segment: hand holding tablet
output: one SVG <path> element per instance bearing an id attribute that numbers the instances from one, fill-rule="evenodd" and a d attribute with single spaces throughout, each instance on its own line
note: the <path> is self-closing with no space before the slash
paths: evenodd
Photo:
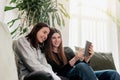
<path id="1" fill-rule="evenodd" d="M 92 43 L 90 41 L 86 41 L 85 48 L 83 54 L 83 55 L 87 57 L 90 56 L 89 49 Z M 75 50 L 77 51 L 81 48 L 80 47 L 75 46 Z"/>
<path id="2" fill-rule="evenodd" d="M 86 41 L 85 47 L 84 56 L 88 57 L 90 55 L 89 50 L 89 48 L 92 43 L 90 41 Z"/>

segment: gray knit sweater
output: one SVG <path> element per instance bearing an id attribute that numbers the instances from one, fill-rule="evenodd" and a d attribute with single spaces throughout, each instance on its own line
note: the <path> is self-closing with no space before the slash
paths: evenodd
<path id="1" fill-rule="evenodd" d="M 51 66 L 47 63 L 45 56 L 42 52 L 41 54 L 41 51 L 39 47 L 36 49 L 31 45 L 30 44 L 26 38 L 24 37 L 19 38 L 16 42 L 15 46 L 16 46 L 15 50 L 20 59 L 19 62 L 19 76 L 20 80 L 23 80 L 24 76 L 30 73 L 30 72 L 37 71 L 44 71 L 49 73 L 53 76 L 54 80 L 61 80 L 52 70 Z"/>

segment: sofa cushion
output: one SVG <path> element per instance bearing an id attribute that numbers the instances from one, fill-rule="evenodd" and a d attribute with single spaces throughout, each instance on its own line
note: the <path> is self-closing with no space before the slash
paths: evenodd
<path id="1" fill-rule="evenodd" d="M 115 71 L 115 65 L 113 60 L 112 53 L 107 53 L 95 52 L 94 56 L 91 58 L 90 63 L 91 67 L 95 70 L 99 70 L 110 69 L 114 69 Z"/>

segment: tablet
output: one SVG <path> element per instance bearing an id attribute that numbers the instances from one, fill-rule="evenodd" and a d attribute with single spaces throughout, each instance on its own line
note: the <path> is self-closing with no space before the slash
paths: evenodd
<path id="1" fill-rule="evenodd" d="M 92 43 L 90 41 L 86 41 L 85 47 L 84 56 L 88 57 L 90 55 L 89 51 L 89 47 Z"/>

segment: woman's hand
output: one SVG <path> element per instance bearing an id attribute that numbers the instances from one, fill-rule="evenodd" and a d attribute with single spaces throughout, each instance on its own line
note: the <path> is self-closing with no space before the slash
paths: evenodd
<path id="1" fill-rule="evenodd" d="M 91 58 L 94 54 L 93 45 L 91 44 L 89 48 L 89 53 Z"/>
<path id="2" fill-rule="evenodd" d="M 69 62 L 71 66 L 75 66 L 73 65 L 79 60 L 84 60 L 83 51 L 83 49 L 81 48 L 79 48 L 76 54 Z"/>
<path id="3" fill-rule="evenodd" d="M 84 49 L 83 48 L 79 48 L 75 56 L 76 60 L 76 61 L 80 59 L 80 60 L 84 60 L 84 56 L 83 55 Z"/>
<path id="4" fill-rule="evenodd" d="M 89 47 L 89 53 L 90 55 L 89 56 L 85 56 L 85 61 L 88 62 L 89 62 L 89 61 L 94 54 L 93 46 L 92 43 Z"/>

